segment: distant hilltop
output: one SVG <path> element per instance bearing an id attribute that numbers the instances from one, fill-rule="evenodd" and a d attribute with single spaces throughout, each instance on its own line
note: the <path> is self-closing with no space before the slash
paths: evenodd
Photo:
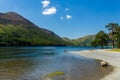
<path id="1" fill-rule="evenodd" d="M 76 39 L 70 39 L 65 37 L 62 39 L 71 43 L 75 46 L 91 46 L 91 42 L 95 39 L 95 35 L 89 35 Z"/>

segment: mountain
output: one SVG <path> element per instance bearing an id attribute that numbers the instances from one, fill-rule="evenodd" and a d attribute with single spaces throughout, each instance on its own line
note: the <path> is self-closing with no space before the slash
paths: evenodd
<path id="1" fill-rule="evenodd" d="M 91 46 L 92 39 L 93 41 L 95 39 L 95 35 L 86 35 L 88 36 L 84 36 L 84 37 L 72 40 L 72 42 L 75 44 L 73 45 L 82 46 Z"/>
<path id="2" fill-rule="evenodd" d="M 9 12 L 5 13 L 0 13 L 0 46 L 39 46 L 44 45 L 48 46 L 55 45 L 53 46 L 63 45 L 67 45 L 67 42 L 66 42 L 60 37 L 53 32 L 49 30 L 42 28 L 39 27 L 33 23 L 26 19 L 22 16 L 17 13 L 13 12 Z"/>
<path id="3" fill-rule="evenodd" d="M 89 35 L 85 36 L 81 38 L 75 39 L 71 39 L 64 37 L 63 40 L 68 42 L 71 43 L 73 44 L 71 45 L 78 46 L 91 46 L 91 41 L 95 39 L 95 35 Z"/>
<path id="4" fill-rule="evenodd" d="M 68 37 L 63 37 L 62 39 L 66 42 L 67 42 L 69 46 L 75 46 L 72 40 L 73 39 L 66 38 Z"/>

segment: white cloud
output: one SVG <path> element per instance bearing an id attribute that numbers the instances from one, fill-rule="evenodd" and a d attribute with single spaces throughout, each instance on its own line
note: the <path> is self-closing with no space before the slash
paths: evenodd
<path id="1" fill-rule="evenodd" d="M 49 6 L 50 2 L 49 0 L 46 0 L 41 2 L 43 4 L 43 8 L 45 8 Z"/>
<path id="2" fill-rule="evenodd" d="M 68 19 L 71 19 L 73 17 L 70 15 L 66 15 L 67 20 Z"/>
<path id="3" fill-rule="evenodd" d="M 42 14 L 45 15 L 51 15 L 56 13 L 57 11 L 56 7 L 52 6 L 51 7 L 51 3 L 50 0 L 44 0 L 40 3 L 43 5 L 43 9 Z"/>
<path id="4" fill-rule="evenodd" d="M 71 10 L 69 8 L 65 8 L 66 12 L 67 11 Z"/>
<path id="5" fill-rule="evenodd" d="M 58 10 L 54 7 L 50 7 L 52 8 L 43 9 L 45 10 L 41 13 L 44 15 L 48 15 L 55 14 L 57 11 Z"/>

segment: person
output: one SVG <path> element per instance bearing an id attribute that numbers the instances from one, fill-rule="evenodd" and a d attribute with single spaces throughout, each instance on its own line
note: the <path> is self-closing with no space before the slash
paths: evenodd
<path id="1" fill-rule="evenodd" d="M 67 53 L 67 50 L 64 50 L 64 53 Z"/>

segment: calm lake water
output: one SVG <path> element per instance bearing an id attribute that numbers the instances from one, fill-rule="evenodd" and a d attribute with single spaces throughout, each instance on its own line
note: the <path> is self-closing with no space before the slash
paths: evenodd
<path id="1" fill-rule="evenodd" d="M 111 66 L 107 67 L 101 67 L 98 60 L 91 59 L 82 57 L 75 55 L 69 54 L 64 53 L 64 50 L 78 50 L 93 49 L 90 47 L 12 47 L 8 48 L 0 48 L 0 80 L 98 80 L 108 74 L 112 71 L 112 67 Z M 62 75 L 58 75 L 50 79 L 48 78 L 43 79 L 43 76 L 47 75 L 54 72 L 56 71 L 60 71 L 65 73 Z"/>

